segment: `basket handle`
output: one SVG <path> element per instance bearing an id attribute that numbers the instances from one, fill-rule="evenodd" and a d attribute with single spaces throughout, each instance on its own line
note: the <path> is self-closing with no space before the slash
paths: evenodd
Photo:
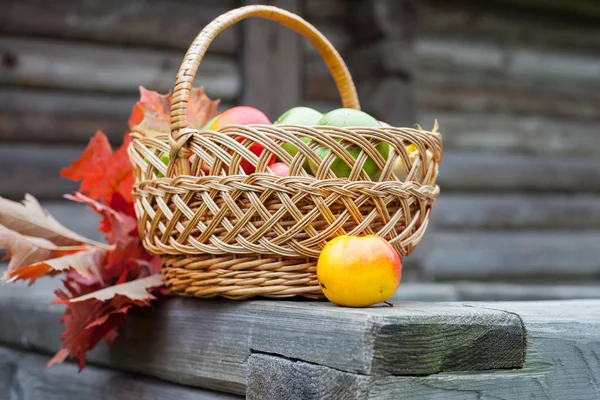
<path id="1" fill-rule="evenodd" d="M 172 100 L 170 117 L 171 125 L 170 143 L 171 147 L 171 159 L 174 160 L 185 145 L 191 134 L 188 130 L 187 111 L 188 101 L 193 81 L 200 63 L 212 40 L 221 32 L 230 26 L 249 17 L 257 17 L 274 21 L 299 33 L 309 40 L 318 51 L 332 74 L 340 95 L 344 107 L 360 109 L 358 98 L 353 80 L 342 58 L 330 42 L 313 26 L 299 16 L 277 7 L 264 5 L 250 5 L 231 10 L 216 18 L 205 27 L 194 40 L 186 54 L 177 75 Z M 189 164 L 180 159 L 180 171 L 185 174 L 189 174 Z"/>

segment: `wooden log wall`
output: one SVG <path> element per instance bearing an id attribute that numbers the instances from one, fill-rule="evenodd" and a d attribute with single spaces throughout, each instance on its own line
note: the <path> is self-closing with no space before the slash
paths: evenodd
<path id="1" fill-rule="evenodd" d="M 600 132 L 597 127 L 600 122 L 600 27 L 598 14 L 580 12 L 575 5 L 558 10 L 553 7 L 554 2 L 494 1 L 484 3 L 473 1 L 450 2 L 426 0 L 419 6 L 419 32 L 414 47 L 419 60 L 415 78 L 419 122 L 429 127 L 436 117 L 442 126 L 445 155 L 440 170 L 441 199 L 432 219 L 432 234 L 424 247 L 432 250 L 423 255 L 422 272 L 427 279 L 445 280 L 584 281 L 598 281 L 600 274 L 599 252 L 600 226 L 595 209 L 600 200 Z"/>
<path id="2" fill-rule="evenodd" d="M 429 128 L 437 117 L 442 127 L 445 153 L 439 180 L 442 191 L 426 237 L 413 256 L 406 260 L 406 278 L 421 280 L 537 281 L 576 284 L 600 279 L 600 247 L 592 245 L 600 236 L 600 140 L 597 127 L 600 120 L 600 30 L 596 13 L 554 9 L 541 3 L 494 0 L 484 7 L 477 1 L 316 0 L 261 0 L 299 13 L 321 30 L 343 55 L 353 73 L 364 110 L 399 126 L 419 123 Z M 1 195 L 20 199 L 26 191 L 52 203 L 77 186 L 59 178 L 58 171 L 76 157 L 96 129 L 103 129 L 115 144 L 121 140 L 131 106 L 138 97 L 138 85 L 165 92 L 171 87 L 183 53 L 197 32 L 216 15 L 252 0 L 200 1 L 67 1 L 51 3 L 40 0 L 19 0 L 0 3 L 0 147 Z M 306 40 L 268 21 L 251 21 L 226 30 L 215 40 L 201 66 L 196 83 L 205 85 L 210 96 L 222 98 L 225 104 L 243 103 L 258 106 L 273 118 L 292 105 L 303 103 L 325 111 L 339 107 L 339 96 L 324 64 Z"/>
<path id="3" fill-rule="evenodd" d="M 76 188 L 74 184 L 59 179 L 58 171 L 76 158 L 97 129 L 103 130 L 115 145 L 120 143 L 127 128 L 127 119 L 133 105 L 139 97 L 139 86 L 165 93 L 173 87 L 176 74 L 187 47 L 203 27 L 215 17 L 238 5 L 234 0 L 192 2 L 188 1 L 155 1 L 137 0 L 122 2 L 117 0 L 48 2 L 41 0 L 20 0 L 0 2 L 0 158 L 0 169 L 3 173 L 0 195 L 20 199 L 26 191 L 47 200 L 54 200 Z M 195 84 L 205 86 L 210 97 L 222 99 L 224 106 L 235 102 L 241 97 L 243 82 L 239 59 L 241 43 L 240 26 L 235 26 L 218 36 L 201 64 Z"/>

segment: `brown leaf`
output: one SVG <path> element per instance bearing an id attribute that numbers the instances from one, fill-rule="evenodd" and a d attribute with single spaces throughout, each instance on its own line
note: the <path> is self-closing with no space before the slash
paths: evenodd
<path id="1" fill-rule="evenodd" d="M 7 273 L 4 278 L 5 280 L 12 273 L 20 269 L 52 257 L 59 249 L 56 245 L 46 239 L 33 237 L 22 235 L 5 227 L 0 224 L 0 249 L 6 249 L 11 257 Z"/>
<path id="2" fill-rule="evenodd" d="M 34 196 L 26 194 L 22 203 L 16 202 L 0 197 L 0 224 L 11 230 L 27 236 L 45 239 L 59 246 L 77 245 L 83 243 L 98 245 L 102 244 L 86 238 L 72 231 L 61 224 L 45 210 L 41 206 Z"/>
<path id="3" fill-rule="evenodd" d="M 163 283 L 163 279 L 161 274 L 156 274 L 144 278 L 131 281 L 102 289 L 76 298 L 70 299 L 70 302 L 80 302 L 92 299 L 95 299 L 103 301 L 109 300 L 118 295 L 124 296 L 132 300 L 143 300 L 154 299 L 154 296 L 148 292 L 148 289 L 161 286 Z"/>
<path id="4" fill-rule="evenodd" d="M 129 126 L 132 131 L 148 137 L 154 137 L 170 133 L 170 110 L 172 98 L 172 93 L 170 92 L 165 95 L 140 87 L 140 99 L 133 108 L 129 121 Z M 202 129 L 208 121 L 217 115 L 217 108 L 219 104 L 219 100 L 213 101 L 206 95 L 202 86 L 198 88 L 192 88 L 189 97 L 187 112 L 188 126 L 194 129 Z"/>
<path id="5" fill-rule="evenodd" d="M 106 253 L 106 251 L 102 249 L 91 249 L 84 251 L 80 251 L 76 253 L 67 255 L 61 257 L 49 259 L 32 265 L 32 267 L 44 265 L 53 270 L 58 271 L 63 271 L 71 269 L 80 274 L 83 278 L 88 279 L 92 278 L 92 276 L 96 277 L 102 283 L 101 269 L 103 259 Z"/>

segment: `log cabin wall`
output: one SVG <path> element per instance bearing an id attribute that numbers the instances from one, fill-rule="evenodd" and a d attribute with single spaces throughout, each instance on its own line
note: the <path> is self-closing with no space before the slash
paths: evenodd
<path id="1" fill-rule="evenodd" d="M 583 9 L 529 0 L 495 0 L 490 2 L 425 0 L 261 0 L 299 13 L 321 30 L 344 56 L 354 76 L 364 110 L 398 126 L 419 123 L 430 129 L 436 117 L 441 125 L 445 149 L 440 178 L 441 194 L 427 235 L 413 256 L 405 260 L 405 280 L 434 281 L 476 280 L 481 281 L 590 283 L 600 280 L 600 134 L 597 127 L 600 116 L 600 11 L 591 3 L 578 2 Z M 0 169 L 3 173 L 0 195 L 17 199 L 28 191 L 45 201 L 50 210 L 84 233 L 94 233 L 95 223 L 86 212 L 73 218 L 74 209 L 57 200 L 77 186 L 59 178 L 58 170 L 77 157 L 95 130 L 102 129 L 116 145 L 127 128 L 127 117 L 138 96 L 138 85 L 164 92 L 170 89 L 186 48 L 200 29 L 214 17 L 238 5 L 253 3 L 248 0 L 186 0 L 74 1 L 13 0 L 0 2 Z M 290 106 L 302 103 L 326 111 L 339 106 L 339 97 L 323 62 L 303 39 L 270 22 L 250 20 L 227 30 L 215 40 L 200 68 L 196 84 L 204 84 L 210 97 L 221 98 L 224 108 L 232 104 L 250 104 L 262 109 L 273 119 Z"/>

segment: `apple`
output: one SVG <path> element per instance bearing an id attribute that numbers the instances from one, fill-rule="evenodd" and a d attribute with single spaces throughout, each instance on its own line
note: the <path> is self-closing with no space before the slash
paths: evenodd
<path id="1" fill-rule="evenodd" d="M 203 129 L 210 130 L 211 130 L 211 127 L 220 116 L 222 114 L 218 114 L 209 121 L 207 122 L 203 128 Z"/>
<path id="2" fill-rule="evenodd" d="M 381 123 L 370 115 L 362 111 L 348 108 L 340 108 L 325 114 L 321 120 L 316 124 L 325 126 L 348 127 L 382 127 Z M 337 158 L 331 165 L 331 169 L 337 177 L 349 177 L 351 169 L 342 159 Z M 380 176 L 382 171 L 378 167 L 374 160 L 367 158 L 363 165 L 363 168 L 371 180 L 377 180 Z M 389 145 L 386 143 L 380 143 L 375 149 L 387 160 L 389 153 Z M 346 150 L 356 160 L 362 151 L 358 146 L 352 146 Z M 323 160 L 331 150 L 323 147 L 316 150 L 317 155 Z M 313 174 L 316 175 L 318 168 L 316 164 L 309 162 L 309 166 Z"/>
<path id="3" fill-rule="evenodd" d="M 318 121 L 323 117 L 323 114 L 318 111 L 308 107 L 301 107 L 295 107 L 288 110 L 279 117 L 273 124 L 276 125 L 301 125 L 306 126 L 317 125 Z"/>
<path id="4" fill-rule="evenodd" d="M 355 307 L 364 307 L 389 300 L 395 293 L 400 283 L 402 268 L 400 257 L 393 247 L 384 238 L 374 235 L 360 237 L 343 235 L 332 239 L 323 249 L 318 259 L 316 273 L 321 289 L 328 300 L 340 306 Z"/>
<path id="5" fill-rule="evenodd" d="M 207 129 L 216 130 L 224 126 L 233 124 L 244 125 L 260 124 L 271 125 L 271 123 L 267 116 L 261 111 L 255 108 L 246 106 L 239 106 L 231 108 L 214 118 L 214 121 L 209 125 Z M 244 159 L 240 162 L 240 165 L 246 174 L 253 174 L 256 170 L 255 166 L 248 161 Z M 255 143 L 250 146 L 249 150 L 259 158 L 265 150 L 264 146 L 259 143 Z M 270 165 L 274 160 L 275 156 L 273 153 L 266 162 Z M 238 141 L 243 142 L 244 138 L 239 138 Z"/>
<path id="6" fill-rule="evenodd" d="M 289 176 L 290 169 L 288 165 L 284 163 L 280 162 L 277 162 L 270 165 L 269 166 L 269 167 L 274 174 L 278 176 L 285 177 Z"/>
<path id="7" fill-rule="evenodd" d="M 308 107 L 295 107 L 290 109 L 281 115 L 274 123 L 274 125 L 295 125 L 310 126 L 317 125 L 318 121 L 323 117 L 323 113 Z M 298 153 L 297 147 L 289 143 L 283 143 L 281 147 L 293 157 Z M 304 160 L 303 167 L 309 173 L 310 171 L 308 160 Z M 310 139 L 308 138 L 301 138 L 299 139 L 305 143 L 309 143 Z"/>

